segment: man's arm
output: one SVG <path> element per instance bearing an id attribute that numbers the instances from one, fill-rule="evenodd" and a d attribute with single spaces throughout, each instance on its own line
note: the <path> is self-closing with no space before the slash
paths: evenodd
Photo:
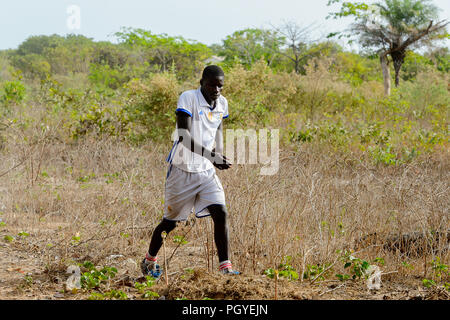
<path id="1" fill-rule="evenodd" d="M 215 147 L 213 150 L 213 151 L 223 154 L 224 147 L 223 140 L 223 122 L 221 122 L 217 130 L 215 140 Z"/>
<path id="2" fill-rule="evenodd" d="M 228 169 L 231 165 L 227 159 L 223 156 L 221 152 L 206 149 L 203 145 L 193 139 L 190 133 L 191 128 L 192 118 L 187 114 L 183 112 L 177 112 L 177 131 L 179 142 L 183 144 L 186 148 L 206 158 L 212 162 L 214 166 L 221 170 Z M 223 141 L 222 144 L 223 147 Z"/>

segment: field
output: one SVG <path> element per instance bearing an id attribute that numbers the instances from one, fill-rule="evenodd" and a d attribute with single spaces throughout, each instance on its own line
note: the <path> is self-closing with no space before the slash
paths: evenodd
<path id="1" fill-rule="evenodd" d="M 261 60 L 248 68 L 239 64 L 225 67 L 226 83 L 223 93 L 230 103 L 230 115 L 224 129 L 280 129 L 279 170 L 273 175 L 260 175 L 261 164 L 235 163 L 228 171 L 217 171 L 225 190 L 229 215 L 230 244 L 233 264 L 242 274 L 236 277 L 221 277 L 217 272 L 218 263 L 213 242 L 211 218 L 191 219 L 182 223 L 167 238 L 158 258 L 169 274 L 156 283 L 140 276 L 139 264 L 148 249 L 151 233 L 162 217 L 167 158 L 171 146 L 170 135 L 174 127 L 174 111 L 178 95 L 184 90 L 197 87 L 199 77 L 181 78 L 174 72 L 156 72 L 128 81 L 114 88 L 81 72 L 30 79 L 0 68 L 4 79 L 0 84 L 0 299 L 283 299 L 448 299 L 450 284 L 449 266 L 450 259 L 448 114 L 450 101 L 448 73 L 426 67 L 385 97 L 380 79 L 363 79 L 350 73 L 344 62 L 356 55 L 342 55 L 311 60 L 303 74 L 272 70 Z M 80 267 L 81 288 L 74 290 L 67 286 L 69 266 Z M 370 271 L 381 270 L 381 288 L 369 290 L 367 283 Z M 375 64 L 366 58 L 371 67 L 360 74 L 380 74 Z"/>
<path id="2" fill-rule="evenodd" d="M 387 299 L 448 299 L 448 292 L 438 287 L 449 280 L 432 262 L 439 258 L 441 267 L 449 262 L 448 242 L 444 239 L 434 246 L 435 250 L 414 256 L 414 246 L 403 252 L 382 245 L 389 236 L 420 231 L 427 235 L 430 230 L 442 230 L 448 227 L 448 154 L 444 151 L 436 152 L 431 156 L 400 166 L 379 167 L 311 145 L 280 151 L 280 171 L 274 176 L 260 176 L 258 165 L 236 165 L 227 171 L 219 172 L 227 197 L 233 262 L 243 275 L 233 278 L 220 277 L 216 272 L 218 265 L 212 243 L 212 225 L 209 218 L 199 219 L 192 218 L 178 227 L 167 239 L 166 256 L 169 262 L 169 290 L 164 279 L 147 289 L 137 289 L 135 283 L 143 280 L 137 267 L 147 249 L 151 233 L 162 215 L 163 190 L 166 168 L 164 159 L 169 147 L 149 144 L 138 148 L 109 139 L 87 139 L 81 143 L 71 145 L 55 141 L 50 145 L 41 144 L 34 150 L 10 150 L 9 157 L 2 161 L 1 172 L 19 161 L 22 152 L 34 155 L 1 178 L 1 267 L 0 298 L 8 299 L 84 299 L 112 291 L 123 292 L 128 298 L 141 299 L 149 289 L 168 299 Z M 117 268 L 115 276 L 94 287 L 82 289 L 75 293 L 64 291 L 68 266 L 92 262 L 99 270 L 105 266 Z M 383 273 L 381 290 L 368 290 L 364 277 L 351 278 L 363 261 L 379 265 Z M 345 268 L 345 250 L 353 250 L 352 255 L 357 258 L 349 268 Z M 363 243 L 355 241 L 376 232 L 378 237 Z M 276 285 L 269 272 L 271 268 L 281 273 Z M 429 288 L 423 287 L 423 278 L 437 284 Z M 349 280 L 340 280 L 335 274 L 351 276 Z M 420 241 L 417 247 L 425 247 Z"/>

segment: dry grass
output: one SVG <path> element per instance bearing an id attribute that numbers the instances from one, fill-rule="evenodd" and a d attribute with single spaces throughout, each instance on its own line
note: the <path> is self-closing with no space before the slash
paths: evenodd
<path id="1" fill-rule="evenodd" d="M 429 262 L 438 255 L 444 265 L 449 263 L 448 243 L 441 242 L 436 251 L 420 257 L 388 250 L 381 244 L 389 236 L 417 231 L 449 230 L 449 158 L 446 150 L 438 150 L 431 156 L 422 156 L 407 165 L 377 167 L 359 160 L 357 155 L 339 154 L 311 144 L 300 144 L 280 153 L 280 170 L 275 176 L 261 176 L 257 165 L 235 165 L 230 170 L 218 173 L 225 189 L 229 212 L 232 258 L 236 267 L 247 275 L 261 275 L 266 268 L 277 266 L 285 256 L 292 256 L 291 266 L 302 272 L 309 265 L 335 262 L 332 274 L 344 271 L 337 251 L 345 248 L 358 250 L 357 256 L 371 261 L 377 257 L 385 258 L 384 272 L 397 271 L 393 278 L 409 275 L 423 278 L 431 274 Z M 49 274 L 63 270 L 72 263 L 89 260 L 99 265 L 106 265 L 111 255 L 120 255 L 138 262 L 146 252 L 152 230 L 161 219 L 166 164 L 164 160 L 170 146 L 150 145 L 135 147 L 111 138 L 87 138 L 71 144 L 52 139 L 54 133 L 51 128 L 26 141 L 10 127 L 2 131 L 8 142 L 1 151 L 0 176 L 0 217 L 6 224 L 0 229 L 3 245 L 35 257 L 37 266 Z M 170 272 L 179 272 L 185 268 L 202 267 L 212 272 L 218 267 L 212 241 L 212 225 L 210 219 L 206 218 L 181 224 L 169 237 L 169 256 L 177 246 L 172 241 L 174 235 L 186 235 L 187 244 L 178 248 L 171 261 Z M 355 247 L 355 240 L 377 233 L 377 241 L 368 243 L 366 247 Z M 15 236 L 12 242 L 3 241 L 5 235 Z M 17 236 L 20 231 L 29 233 L 28 237 Z M 413 268 L 404 268 L 403 261 Z"/>

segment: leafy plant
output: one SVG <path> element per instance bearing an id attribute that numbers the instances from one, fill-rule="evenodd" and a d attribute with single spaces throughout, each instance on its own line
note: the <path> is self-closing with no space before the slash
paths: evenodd
<path id="1" fill-rule="evenodd" d="M 4 238 L 5 241 L 10 242 L 14 241 L 14 237 L 9 235 L 5 235 Z"/>
<path id="2" fill-rule="evenodd" d="M 5 81 L 0 88 L 0 103 L 4 104 L 6 106 L 19 103 L 24 99 L 26 90 L 24 85 L 23 85 L 21 81 L 17 80 L 15 81 Z"/>
<path id="3" fill-rule="evenodd" d="M 150 276 L 146 276 L 146 281 L 142 283 L 138 282 L 135 283 L 135 287 L 142 296 L 144 298 L 151 299 L 160 297 L 158 293 L 151 290 L 150 289 L 155 283 L 155 279 Z"/>
<path id="4" fill-rule="evenodd" d="M 81 281 L 81 287 L 87 289 L 94 289 L 99 288 L 101 284 L 115 277 L 117 270 L 116 268 L 106 266 L 99 270 L 90 262 L 86 261 L 81 265 L 89 271 L 82 273 L 80 281 Z"/>
<path id="5" fill-rule="evenodd" d="M 285 257 L 284 257 L 282 262 L 279 264 L 277 269 L 270 268 L 265 270 L 264 272 L 268 277 L 272 279 L 278 274 L 278 276 L 286 278 L 290 280 L 298 280 L 299 276 L 296 270 L 290 265 L 290 261 L 292 260 L 292 256 L 287 256 Z"/>
<path id="6" fill-rule="evenodd" d="M 173 239 L 173 242 L 180 245 L 184 245 L 188 243 L 185 239 L 185 237 L 180 235 L 175 235 Z"/>
<path id="7" fill-rule="evenodd" d="M 449 266 L 440 262 L 440 257 L 437 257 L 431 261 L 432 271 L 433 269 L 435 279 L 440 283 L 446 280 L 450 279 L 450 273 Z"/>
<path id="8" fill-rule="evenodd" d="M 427 279 L 423 279 L 422 282 L 423 286 L 427 288 L 432 288 L 430 287 L 436 286 L 436 282 L 433 280 Z"/>
<path id="9" fill-rule="evenodd" d="M 18 234 L 18 236 L 23 237 L 21 238 L 25 238 L 29 236 L 29 233 L 28 233 L 24 231 L 20 231 Z"/>
<path id="10" fill-rule="evenodd" d="M 335 274 L 341 281 L 349 279 L 350 277 L 354 280 L 358 278 L 359 279 L 365 276 L 366 272 L 369 268 L 370 264 L 369 262 L 353 256 L 351 251 L 345 251 L 341 259 L 344 264 L 344 269 L 349 269 L 351 274 Z"/>
<path id="11" fill-rule="evenodd" d="M 324 280 L 329 270 L 327 272 L 323 273 L 330 265 L 331 264 L 326 264 L 322 265 L 308 265 L 307 264 L 306 269 L 303 273 L 303 279 L 312 279 L 316 277 L 320 274 L 323 274 L 317 279 L 320 280 Z"/>

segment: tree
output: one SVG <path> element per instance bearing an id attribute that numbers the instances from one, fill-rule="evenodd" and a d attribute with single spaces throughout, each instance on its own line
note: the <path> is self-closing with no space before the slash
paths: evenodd
<path id="1" fill-rule="evenodd" d="M 442 72 L 447 73 L 450 71 L 450 52 L 449 48 L 445 47 L 441 48 L 436 48 L 427 53 L 426 56 L 432 61 L 436 68 L 438 70 Z"/>
<path id="2" fill-rule="evenodd" d="M 44 79 L 48 73 L 65 75 L 71 72 L 87 72 L 90 64 L 94 43 L 92 39 L 81 35 L 69 34 L 64 37 L 57 35 L 45 36 L 47 35 L 31 36 L 19 45 L 18 49 L 11 52 L 11 60 L 13 65 L 23 71 L 26 76 L 31 77 L 37 77 Z"/>
<path id="3" fill-rule="evenodd" d="M 284 45 L 279 52 L 279 53 L 293 63 L 295 72 L 300 74 L 303 70 L 303 66 L 308 59 L 320 55 L 325 50 L 330 48 L 329 43 L 323 42 L 318 45 L 314 44 L 318 41 L 311 41 L 310 36 L 315 27 L 314 23 L 305 27 L 297 24 L 296 22 L 290 21 L 280 26 L 281 27 L 272 26 L 277 33 L 284 37 L 285 40 Z"/>
<path id="4" fill-rule="evenodd" d="M 284 43 L 284 39 L 277 33 L 271 30 L 252 28 L 241 30 L 235 32 L 231 35 L 227 36 L 219 52 L 220 55 L 225 57 L 225 62 L 233 61 L 236 57 L 244 65 L 248 67 L 263 58 L 266 62 L 268 66 L 271 66 L 279 55 L 280 47 Z"/>
<path id="5" fill-rule="evenodd" d="M 127 45 L 144 49 L 147 54 L 147 58 L 150 64 L 158 65 L 162 72 L 168 71 L 173 65 L 181 77 L 188 77 L 201 71 L 204 60 L 211 56 L 211 50 L 204 44 L 191 40 L 187 40 L 180 36 L 170 36 L 166 34 L 154 34 L 147 30 L 130 28 L 125 28 L 115 34 L 120 42 Z"/>
<path id="6" fill-rule="evenodd" d="M 409 48 L 420 48 L 427 45 L 436 40 L 447 37 L 446 28 L 448 24 L 447 20 L 436 21 L 438 8 L 429 2 L 431 0 L 385 0 L 369 5 L 363 2 L 354 3 L 346 1 L 342 2 L 341 12 L 331 13 L 330 17 L 338 18 L 342 17 L 353 16 L 356 21 L 351 25 L 348 36 L 356 35 L 360 43 L 365 49 L 374 51 L 379 55 L 384 81 L 385 94 L 390 96 L 391 84 L 391 79 L 389 66 L 391 57 L 395 72 L 395 86 L 399 86 L 399 74 Z M 341 2 L 343 0 L 329 0 L 328 5 Z M 334 36 L 339 33 L 334 33 L 329 36 Z"/>

